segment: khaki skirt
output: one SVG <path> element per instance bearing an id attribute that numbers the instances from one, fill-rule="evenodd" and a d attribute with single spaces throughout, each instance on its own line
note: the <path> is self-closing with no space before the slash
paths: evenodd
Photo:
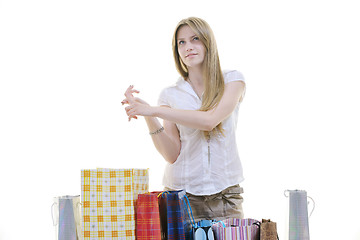
<path id="1" fill-rule="evenodd" d="M 218 193 L 211 195 L 204 195 L 200 196 L 187 193 L 186 194 L 189 200 L 192 210 L 194 216 L 195 222 L 197 222 L 203 219 L 208 219 L 223 220 L 229 218 L 243 218 L 244 216 L 242 207 L 243 199 L 241 195 L 243 193 L 243 189 L 238 185 L 234 185 Z M 173 189 L 165 188 L 166 191 L 170 191 Z"/>

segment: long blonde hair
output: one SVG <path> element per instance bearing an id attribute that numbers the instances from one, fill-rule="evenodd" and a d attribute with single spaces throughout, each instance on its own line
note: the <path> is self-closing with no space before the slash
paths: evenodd
<path id="1" fill-rule="evenodd" d="M 188 69 L 181 59 L 178 52 L 177 33 L 182 26 L 187 25 L 191 28 L 204 45 L 206 50 L 205 58 L 203 64 L 204 68 L 203 76 L 204 80 L 204 93 L 202 99 L 202 104 L 199 110 L 202 111 L 207 111 L 215 107 L 220 101 L 223 95 L 225 86 L 223 75 L 220 65 L 217 47 L 213 32 L 207 22 L 202 19 L 195 17 L 190 17 L 180 21 L 177 26 L 173 35 L 172 46 L 174 58 L 177 70 L 185 80 L 188 76 Z M 220 122 L 213 131 L 224 135 L 222 124 Z M 205 136 L 210 136 L 210 132 L 205 131 Z"/>

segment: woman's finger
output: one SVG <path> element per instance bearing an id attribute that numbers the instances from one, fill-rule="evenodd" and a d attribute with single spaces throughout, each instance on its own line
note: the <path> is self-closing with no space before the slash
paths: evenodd
<path id="1" fill-rule="evenodd" d="M 129 108 L 129 111 L 128 109 L 127 113 L 129 116 L 133 116 L 137 115 L 135 110 L 133 108 Z"/>
<path id="2" fill-rule="evenodd" d="M 136 93 L 140 93 L 140 91 L 135 89 L 134 90 L 134 85 L 130 85 L 127 89 L 126 92 Z"/>
<path id="3" fill-rule="evenodd" d="M 128 121 L 131 121 L 132 118 L 137 119 L 138 119 L 136 115 L 134 116 L 130 116 L 128 117 Z"/>
<path id="4" fill-rule="evenodd" d="M 124 94 L 129 103 L 131 103 L 135 101 L 135 99 L 133 95 L 132 96 L 132 91 L 133 87 L 131 84 L 125 92 L 125 94 Z"/>
<path id="5" fill-rule="evenodd" d="M 138 114 L 136 109 L 134 105 L 130 105 L 126 107 L 125 108 L 126 112 L 128 116 L 132 117 L 137 115 Z"/>
<path id="6" fill-rule="evenodd" d="M 126 90 L 124 94 L 127 98 L 129 94 L 132 94 L 132 90 L 133 86 L 131 84 Z"/>
<path id="7" fill-rule="evenodd" d="M 121 102 L 123 104 L 121 105 L 128 104 L 130 105 L 126 107 L 125 108 L 126 113 L 128 116 L 128 121 L 131 121 L 132 118 L 137 119 L 138 119 L 136 112 L 134 108 L 137 100 L 138 102 L 139 100 L 133 96 L 133 93 L 140 93 L 140 91 L 136 90 L 133 85 L 130 85 L 127 89 L 124 94 L 126 98 Z"/>
<path id="8" fill-rule="evenodd" d="M 140 93 L 140 91 L 133 88 L 135 87 L 132 85 L 130 85 L 126 91 L 125 94 L 126 96 L 126 93 L 132 93 L 130 94 L 135 93 Z"/>

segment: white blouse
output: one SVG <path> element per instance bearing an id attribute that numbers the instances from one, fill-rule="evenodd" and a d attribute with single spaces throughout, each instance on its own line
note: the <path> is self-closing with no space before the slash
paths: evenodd
<path id="1" fill-rule="evenodd" d="M 181 148 L 180 153 L 176 161 L 172 164 L 168 163 L 166 167 L 163 179 L 163 183 L 165 187 L 176 190 L 183 190 L 194 195 L 209 195 L 217 193 L 231 186 L 238 184 L 244 180 L 242 166 L 239 158 L 236 141 L 236 131 L 240 101 L 229 117 L 222 122 L 225 136 L 212 136 L 209 142 L 209 144 L 202 131 L 177 124 L 176 124 L 180 134 Z M 189 83 L 180 77 L 176 85 L 166 88 L 161 92 L 158 103 L 159 105 L 168 106 L 175 109 L 196 110 L 200 109 L 201 105 L 201 100 L 197 95 Z M 243 75 L 237 71 L 223 71 L 225 84 L 234 81 L 244 81 Z M 210 148 L 210 154 L 207 153 Z"/>

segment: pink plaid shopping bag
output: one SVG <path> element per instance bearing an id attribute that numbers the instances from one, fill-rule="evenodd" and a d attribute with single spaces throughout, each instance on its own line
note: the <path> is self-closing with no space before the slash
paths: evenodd
<path id="1" fill-rule="evenodd" d="M 136 232 L 137 240 L 161 240 L 161 235 L 160 218 L 159 209 L 158 196 L 160 192 L 152 192 L 150 193 L 138 194 L 137 208 L 137 212 L 136 217 L 137 215 L 136 226 Z"/>

